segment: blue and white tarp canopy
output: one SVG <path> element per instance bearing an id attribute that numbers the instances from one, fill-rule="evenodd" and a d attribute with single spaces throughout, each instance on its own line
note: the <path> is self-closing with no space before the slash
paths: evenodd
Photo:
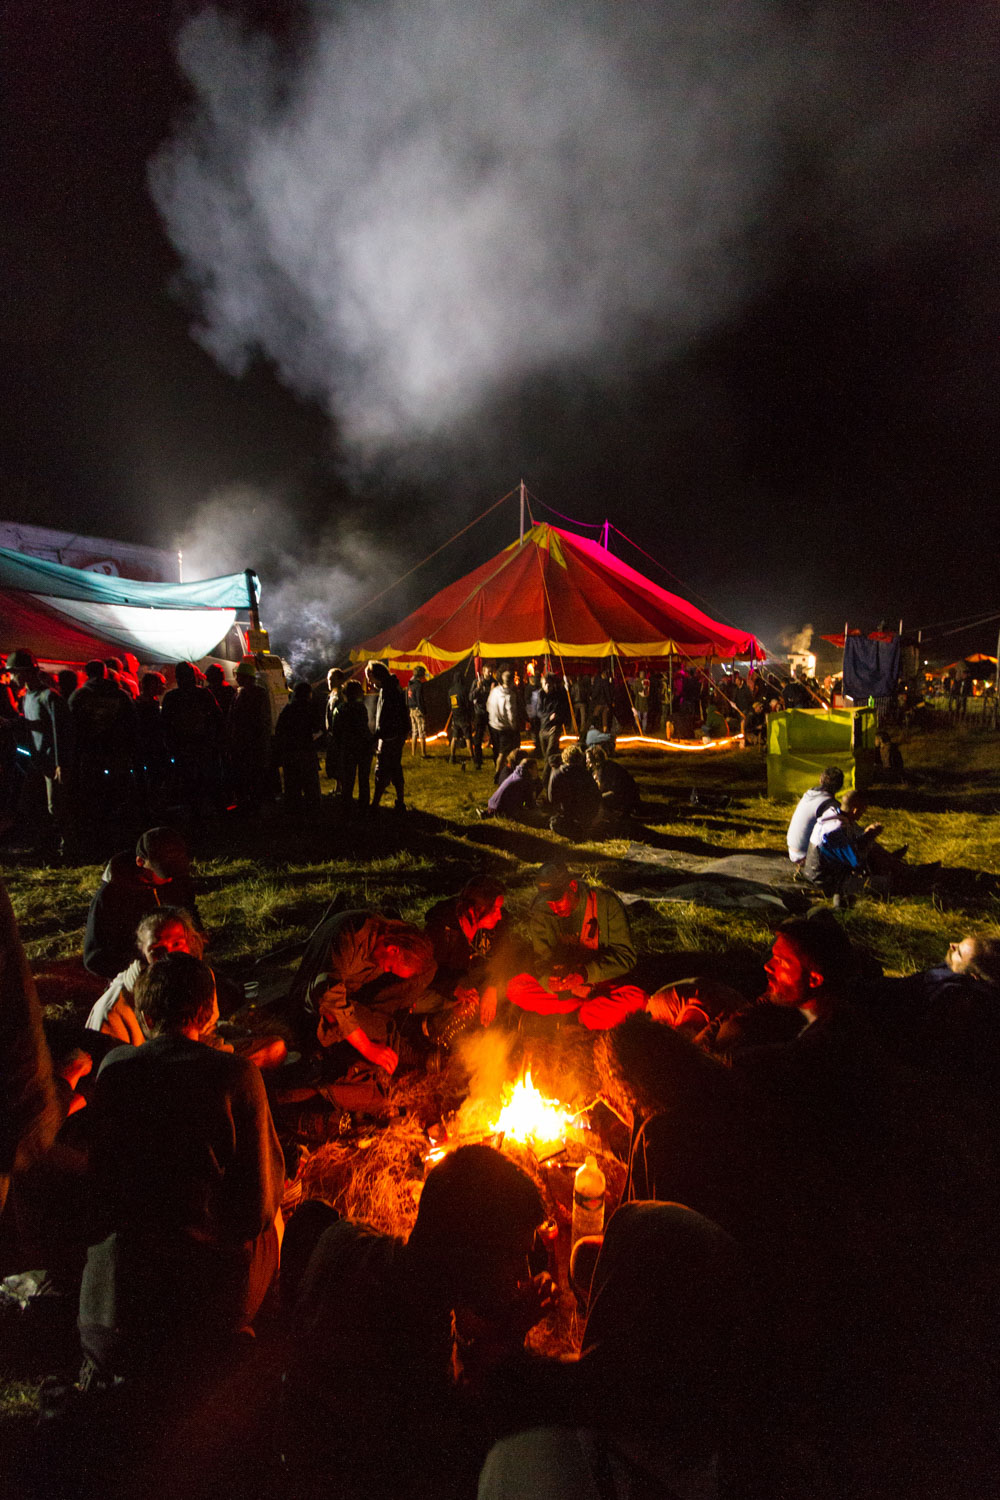
<path id="1" fill-rule="evenodd" d="M 39 603 L 50 618 L 52 614 L 73 622 L 99 638 L 133 652 L 141 661 L 166 663 L 202 657 L 221 641 L 235 620 L 237 610 L 249 607 L 247 579 L 244 572 L 186 583 L 141 582 L 73 568 L 0 548 L 0 620 L 4 593 L 17 594 L 23 607 L 26 595 Z M 3 645 L 8 649 L 23 642 L 5 639 Z"/>

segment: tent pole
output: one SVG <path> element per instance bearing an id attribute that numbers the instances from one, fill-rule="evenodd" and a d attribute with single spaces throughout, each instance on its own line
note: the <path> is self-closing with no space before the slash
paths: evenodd
<path id="1" fill-rule="evenodd" d="M 526 500 L 525 485 L 522 477 L 519 486 L 520 510 L 520 530 L 519 541 L 523 544 L 525 532 L 525 520 Z"/>
<path id="2" fill-rule="evenodd" d="M 261 628 L 260 623 L 257 598 L 254 580 L 255 575 L 254 570 L 247 568 L 245 574 L 248 596 L 249 610 L 254 630 L 259 633 Z"/>

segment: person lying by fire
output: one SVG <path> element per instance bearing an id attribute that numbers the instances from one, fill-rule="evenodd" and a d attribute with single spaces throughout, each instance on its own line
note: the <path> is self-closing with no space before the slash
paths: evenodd
<path id="1" fill-rule="evenodd" d="M 527 1333 L 546 1313 L 555 1295 L 545 1245 L 537 1235 L 546 1213 L 537 1186 L 524 1170 L 494 1148 L 478 1144 L 459 1147 L 430 1170 L 422 1188 L 415 1225 L 406 1240 L 343 1218 L 318 1200 L 304 1205 L 290 1222 L 283 1251 L 282 1292 L 294 1307 L 290 1367 L 285 1380 L 283 1450 L 296 1496 L 327 1496 L 335 1474 L 337 1495 L 370 1499 L 403 1495 L 419 1500 L 474 1493 L 476 1475 L 496 1430 L 490 1431 L 490 1410 L 475 1402 L 474 1387 L 492 1368 L 521 1353 Z"/>
<path id="2" fill-rule="evenodd" d="M 433 989 L 445 1000 L 440 1010 L 424 1018 L 423 1032 L 440 1046 L 451 1047 L 463 1033 L 494 1023 L 510 977 L 525 960 L 528 946 L 515 935 L 511 919 L 504 914 L 505 888 L 502 882 L 492 876 L 477 876 L 470 880 L 458 895 L 433 905 L 425 915 L 425 931 L 432 943 L 437 966 Z"/>
<path id="3" fill-rule="evenodd" d="M 645 1006 L 646 994 L 636 986 L 626 982 L 638 960 L 625 907 L 613 892 L 592 886 L 572 874 L 564 863 L 549 863 L 541 867 L 536 876 L 538 895 L 530 910 L 529 931 L 534 957 L 534 973 L 522 972 L 511 977 L 507 987 L 507 998 L 520 1009 L 542 1015 L 576 1015 L 587 1029 L 602 1030 Z"/>

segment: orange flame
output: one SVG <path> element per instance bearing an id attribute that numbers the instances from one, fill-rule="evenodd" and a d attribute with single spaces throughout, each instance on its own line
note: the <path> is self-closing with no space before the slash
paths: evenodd
<path id="1" fill-rule="evenodd" d="M 548 1099 L 533 1085 L 530 1070 L 514 1084 L 505 1086 L 502 1107 L 490 1129 L 523 1144 L 544 1145 L 562 1140 L 573 1125 L 575 1115 L 556 1102 Z"/>

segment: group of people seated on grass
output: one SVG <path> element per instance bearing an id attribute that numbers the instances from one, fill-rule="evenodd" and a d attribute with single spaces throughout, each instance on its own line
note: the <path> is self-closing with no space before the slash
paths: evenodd
<path id="1" fill-rule="evenodd" d="M 599 743 L 585 750 L 575 743 L 555 753 L 542 771 L 538 758 L 521 749 L 513 753 L 484 809 L 479 810 L 480 818 L 505 818 L 531 826 L 547 825 L 554 832 L 574 842 L 607 837 L 632 837 L 641 815 L 641 798 L 633 775 Z"/>
<path id="2" fill-rule="evenodd" d="M 959 934 L 939 965 L 904 979 L 887 979 L 826 906 L 778 926 L 758 996 L 738 987 L 736 969 L 701 958 L 697 977 L 662 982 L 653 956 L 639 954 L 625 902 L 557 859 L 536 870 L 528 909 L 516 920 L 502 880 L 479 874 L 413 924 L 394 912 L 334 904 L 309 937 L 286 995 L 265 1014 L 211 967 L 187 850 L 174 830 L 156 827 L 108 865 L 89 910 L 84 961 L 108 985 L 82 1026 L 42 1021 L 7 896 L 0 891 L 1 1198 L 13 1174 L 16 1230 L 78 1310 L 80 1376 L 47 1395 L 49 1420 L 25 1470 L 23 1494 L 272 1493 L 298 1497 L 664 1497 L 915 1494 L 929 1472 L 950 1496 L 974 1494 L 996 1456 L 997 1371 L 990 1350 L 1000 1305 L 993 1250 L 1000 1178 L 1000 939 Z M 568 1271 L 584 1322 L 579 1356 L 555 1359 L 525 1345 L 556 1299 L 540 1178 L 487 1144 L 460 1145 L 426 1174 L 413 1231 L 400 1239 L 347 1219 L 320 1199 L 288 1193 L 303 1147 L 386 1125 L 398 1077 L 447 1067 L 470 1035 L 488 1030 L 587 1057 L 603 1102 L 591 1123 L 626 1166 L 625 1187 L 603 1235 L 579 1240 Z M 837 792 L 829 772 L 792 818 L 799 850 Z M 252 1358 L 252 1329 L 261 1316 L 283 1332 L 273 1370 Z"/>
<path id="3" fill-rule="evenodd" d="M 919 888 L 929 875 L 941 868 L 938 862 L 914 866 L 906 864 L 908 844 L 891 851 L 878 842 L 884 826 L 878 822 L 861 825 L 869 801 L 864 792 L 856 788 L 842 793 L 845 777 L 842 769 L 833 765 L 824 769 L 816 786 L 806 790 L 799 799 L 787 829 L 788 856 L 800 876 L 832 899 L 834 906 L 849 906 L 864 887 L 888 901 L 892 893 L 908 893 Z"/>

